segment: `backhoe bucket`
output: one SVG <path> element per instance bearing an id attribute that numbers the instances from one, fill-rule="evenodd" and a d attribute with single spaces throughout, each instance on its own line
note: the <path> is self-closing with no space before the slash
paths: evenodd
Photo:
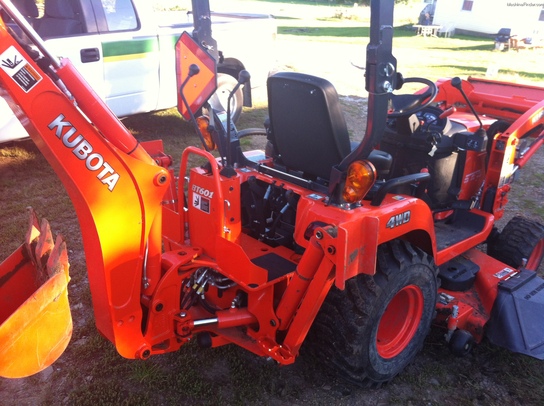
<path id="1" fill-rule="evenodd" d="M 69 280 L 69 268 L 66 245 L 62 237 L 58 236 L 54 243 L 48 221 L 43 219 L 40 228 L 35 212 L 30 208 L 30 223 L 24 244 L 0 264 L 0 376 L 8 378 L 20 378 L 34 374 L 46 368 L 59 358 L 67 346 L 72 334 L 72 322 L 67 293 L 67 287 Z"/>

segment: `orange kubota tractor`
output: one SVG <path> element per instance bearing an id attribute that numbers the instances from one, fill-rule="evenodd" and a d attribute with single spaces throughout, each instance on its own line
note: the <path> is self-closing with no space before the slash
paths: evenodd
<path id="1" fill-rule="evenodd" d="M 96 325 L 123 357 L 144 359 L 178 349 L 194 337 L 203 348 L 234 344 L 283 364 L 293 363 L 306 338 L 317 357 L 355 383 L 378 384 L 391 380 L 417 355 L 433 323 L 442 327 L 453 351 L 462 355 L 485 336 L 508 349 L 544 359 L 544 281 L 535 273 L 544 255 L 544 226 L 516 216 L 500 233 L 493 225 L 502 216 L 514 176 L 544 141 L 544 89 L 476 79 L 432 82 L 421 78 L 402 78 L 392 53 L 394 0 L 371 1 L 371 28 L 366 60 L 366 87 L 369 93 L 367 131 L 361 143 L 352 146 L 333 85 L 323 79 L 294 72 L 278 73 L 268 79 L 269 114 L 266 151 L 240 152 L 240 134 L 229 121 L 230 112 L 215 112 L 205 103 L 215 86 L 215 71 L 207 1 L 193 0 L 196 29 L 192 36 L 184 33 L 177 45 L 181 113 L 196 125 L 204 148 L 188 147 L 183 153 L 177 178 L 160 141 L 141 144 L 115 118 L 67 60 L 52 56 L 35 32 L 9 1 L 0 0 L 0 85 L 30 135 L 60 177 L 73 202 L 81 224 Z M 47 367 L 62 353 L 71 335 L 71 318 L 67 299 L 68 267 L 65 243 L 53 240 L 47 225 L 32 218 L 25 244 L 0 266 L 0 376 L 23 377 Z M 396 94 L 404 83 L 421 83 L 425 88 L 414 94 Z M 189 158 L 196 156 L 204 164 L 189 168 Z"/>

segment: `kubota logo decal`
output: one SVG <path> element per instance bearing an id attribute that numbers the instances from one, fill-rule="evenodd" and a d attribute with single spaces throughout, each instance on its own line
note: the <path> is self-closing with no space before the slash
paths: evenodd
<path id="1" fill-rule="evenodd" d="M 85 166 L 89 171 L 98 172 L 97 177 L 103 184 L 107 185 L 109 190 L 112 192 L 121 176 L 113 169 L 111 165 L 106 162 L 101 154 L 94 152 L 91 144 L 85 139 L 83 135 L 79 134 L 74 137 L 78 130 L 68 121 L 64 121 L 64 115 L 60 115 L 47 126 L 51 130 L 55 130 L 55 134 L 62 142 L 65 147 L 69 148 L 78 159 L 85 162 Z"/>

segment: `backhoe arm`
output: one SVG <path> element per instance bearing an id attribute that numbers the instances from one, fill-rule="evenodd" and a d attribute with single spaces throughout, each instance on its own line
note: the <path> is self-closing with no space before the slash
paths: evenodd
<path id="1" fill-rule="evenodd" d="M 141 297 L 152 294 L 160 276 L 161 247 L 160 243 L 161 201 L 170 181 L 169 172 L 156 164 L 86 83 L 67 60 L 57 60 L 48 54 L 40 39 L 9 1 L 0 0 L 0 6 L 10 17 L 9 25 L 14 24 L 19 26 L 39 52 L 27 52 L 28 46 L 14 36 L 8 25 L 0 17 L 0 87 L 33 140 L 59 176 L 74 205 L 81 227 L 97 327 L 110 340 L 115 344 L 120 354 L 128 358 L 140 357 L 148 348 L 142 332 L 142 314 Z"/>

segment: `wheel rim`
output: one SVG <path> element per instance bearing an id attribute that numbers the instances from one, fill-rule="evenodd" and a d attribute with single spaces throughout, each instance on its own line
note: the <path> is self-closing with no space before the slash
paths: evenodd
<path id="1" fill-rule="evenodd" d="M 376 345 L 378 354 L 383 358 L 393 358 L 402 352 L 409 344 L 416 332 L 420 323 L 424 307 L 424 300 L 422 291 L 415 285 L 408 285 L 399 291 L 392 299 L 381 317 L 378 327 L 376 339 Z"/>
<path id="2" fill-rule="evenodd" d="M 541 239 L 536 245 L 531 254 L 529 258 L 525 267 L 527 269 L 534 271 L 536 271 L 541 263 L 544 256 L 544 239 Z"/>
<path id="3" fill-rule="evenodd" d="M 213 106 L 218 110 L 222 110 L 227 111 L 229 93 L 233 89 L 228 86 L 224 85 L 216 90 L 216 91 L 212 97 L 214 97 L 213 102 Z M 233 97 L 230 105 L 231 109 L 231 113 L 235 111 L 237 106 L 236 105 L 236 99 Z"/>
<path id="4" fill-rule="evenodd" d="M 209 100 L 210 104 L 215 110 L 227 112 L 228 100 L 231 91 L 233 90 L 237 83 L 236 79 L 224 73 L 219 73 L 218 78 L 218 86 L 216 90 Z M 243 102 L 243 95 L 240 87 L 231 99 L 230 107 L 232 120 L 235 124 L 240 114 Z"/>

